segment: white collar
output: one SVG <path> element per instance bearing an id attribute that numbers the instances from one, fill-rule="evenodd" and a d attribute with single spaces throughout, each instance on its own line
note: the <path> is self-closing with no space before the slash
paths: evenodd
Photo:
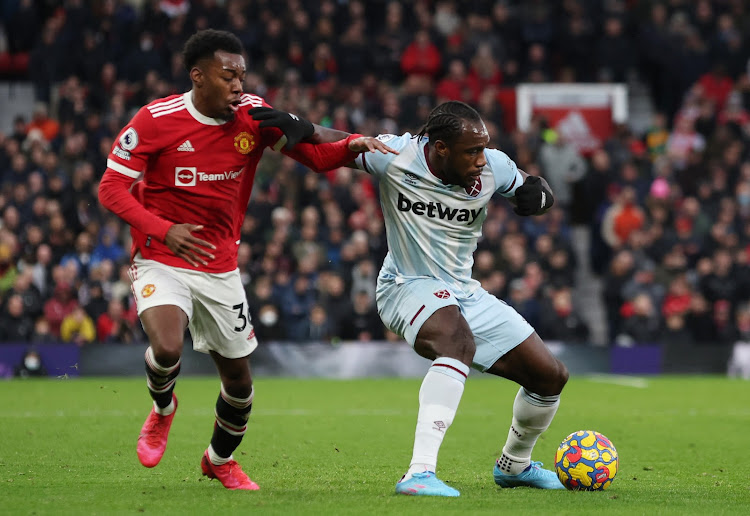
<path id="1" fill-rule="evenodd" d="M 204 115 L 198 111 L 193 102 L 192 97 L 194 89 L 183 94 L 184 103 L 188 112 L 199 122 L 205 125 L 210 125 L 214 126 L 223 125 L 227 121 L 220 119 L 212 118 Z"/>

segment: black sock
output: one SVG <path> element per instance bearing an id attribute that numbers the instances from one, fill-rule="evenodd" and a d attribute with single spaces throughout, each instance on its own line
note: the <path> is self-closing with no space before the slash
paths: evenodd
<path id="1" fill-rule="evenodd" d="M 221 392 L 217 399 L 215 411 L 216 418 L 213 435 L 211 441 L 211 446 L 216 454 L 224 458 L 230 457 L 235 449 L 239 446 L 246 431 L 247 423 L 252 408 L 253 390 L 248 398 L 243 399 L 230 396 L 225 392 L 222 385 Z"/>
<path id="2" fill-rule="evenodd" d="M 170 367 L 163 367 L 156 362 L 151 346 L 146 350 L 145 357 L 145 362 L 148 388 L 152 398 L 160 408 L 165 408 L 172 402 L 172 393 L 174 389 L 177 376 L 180 370 L 180 360 L 174 365 Z"/>

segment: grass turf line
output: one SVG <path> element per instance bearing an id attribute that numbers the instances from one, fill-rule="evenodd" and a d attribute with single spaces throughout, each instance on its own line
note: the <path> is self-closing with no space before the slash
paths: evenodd
<path id="1" fill-rule="evenodd" d="M 491 514 L 501 512 L 517 514 L 739 514 L 750 509 L 750 455 L 745 441 L 750 427 L 750 382 L 714 377 L 659 377 L 630 382 L 618 379 L 574 377 L 566 388 L 558 415 L 536 446 L 533 458 L 551 468 L 556 445 L 570 432 L 581 429 L 599 430 L 613 441 L 620 455 L 620 470 L 610 490 L 594 493 L 497 488 L 492 481 L 492 466 L 506 438 L 516 386 L 502 379 L 470 378 L 459 411 L 441 449 L 438 475 L 463 493 L 458 499 L 400 497 L 393 494 L 394 486 L 407 467 L 411 455 L 419 379 L 328 380 L 258 379 L 249 430 L 235 457 L 262 489 L 258 493 L 230 492 L 200 476 L 199 461 L 212 433 L 213 409 L 219 386 L 216 378 L 180 378 L 176 387 L 180 402 L 165 457 L 155 469 L 142 468 L 134 455 L 137 436 L 150 404 L 143 379 L 110 378 L 0 382 L 0 512 L 7 514 L 208 514 L 242 510 L 265 514 Z"/>

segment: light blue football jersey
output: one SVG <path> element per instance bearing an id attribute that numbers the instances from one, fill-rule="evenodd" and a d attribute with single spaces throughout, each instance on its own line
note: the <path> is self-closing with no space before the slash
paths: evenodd
<path id="1" fill-rule="evenodd" d="M 485 149 L 487 164 L 478 180 L 469 188 L 453 185 L 446 185 L 429 170 L 426 157 L 428 139 L 413 137 L 409 132 L 400 136 L 388 134 L 378 136 L 379 140 L 398 151 L 399 155 L 377 153 L 362 153 L 355 160 L 357 167 L 369 173 L 379 181 L 380 194 L 389 250 L 380 272 L 380 280 L 407 281 L 414 278 L 427 277 L 438 278 L 444 281 L 458 298 L 470 296 L 479 286 L 479 282 L 472 278 L 473 257 L 486 215 L 486 207 L 495 191 L 506 197 L 513 196 L 517 187 L 523 183 L 523 178 L 516 165 L 505 153 L 494 149 Z"/>

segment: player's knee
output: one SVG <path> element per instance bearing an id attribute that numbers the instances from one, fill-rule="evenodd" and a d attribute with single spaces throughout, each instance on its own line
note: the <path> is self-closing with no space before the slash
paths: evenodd
<path id="1" fill-rule="evenodd" d="M 556 359 L 557 365 L 553 378 L 554 389 L 559 393 L 563 390 L 564 386 L 566 385 L 569 378 L 569 373 L 565 364 L 560 361 Z"/>
<path id="2" fill-rule="evenodd" d="M 168 340 L 152 340 L 150 344 L 154 354 L 154 357 L 157 363 L 164 367 L 170 367 L 176 364 L 180 360 L 182 349 L 182 342 L 171 342 Z"/>
<path id="3" fill-rule="evenodd" d="M 252 380 L 248 368 L 243 368 L 239 367 L 229 368 L 224 367 L 220 374 L 221 380 L 225 391 L 231 396 L 239 398 L 245 398 L 249 396 L 252 390 Z"/>
<path id="4" fill-rule="evenodd" d="M 537 389 L 533 390 L 538 394 L 551 396 L 560 394 L 567 382 L 569 377 L 569 373 L 566 367 L 562 362 L 555 358 Z"/>
<path id="5" fill-rule="evenodd" d="M 183 347 L 183 333 L 164 328 L 156 328 L 150 327 L 148 333 L 149 342 L 158 363 L 164 366 L 172 365 L 180 359 Z"/>
<path id="6" fill-rule="evenodd" d="M 245 377 L 229 378 L 222 376 L 222 384 L 226 393 L 233 397 L 243 399 L 249 397 L 252 391 L 252 383 L 249 376 Z"/>

